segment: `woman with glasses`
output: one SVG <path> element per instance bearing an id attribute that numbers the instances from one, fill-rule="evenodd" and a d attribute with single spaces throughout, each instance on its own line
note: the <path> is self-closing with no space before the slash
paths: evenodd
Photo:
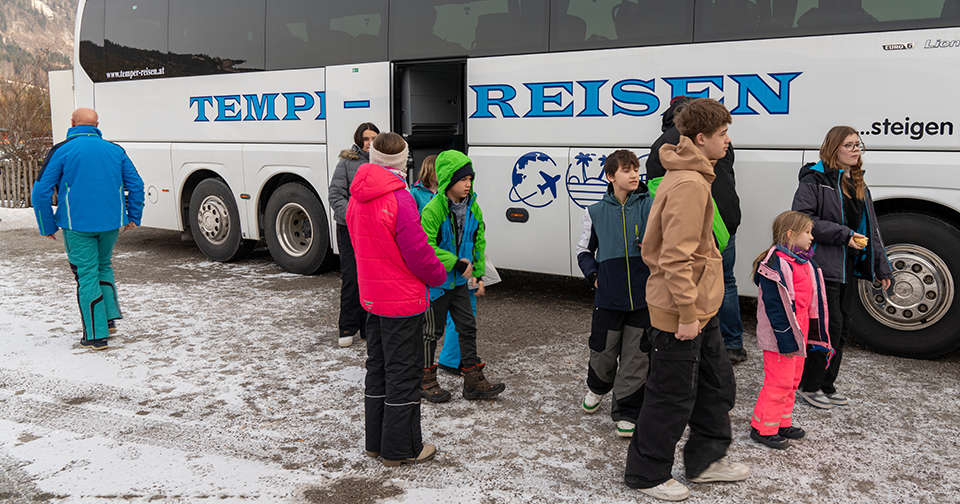
<path id="1" fill-rule="evenodd" d="M 852 301 L 856 299 L 857 280 L 880 281 L 884 289 L 890 288 L 892 275 L 881 238 L 873 202 L 865 182 L 862 156 L 865 148 L 854 128 L 847 126 L 835 126 L 829 130 L 820 148 L 820 162 L 807 164 L 800 171 L 798 188 L 793 199 L 792 210 L 801 212 L 811 217 L 814 223 L 812 233 L 816 244 L 814 260 L 822 269 L 828 306 L 829 334 L 831 343 L 836 352 L 833 356 L 823 352 L 810 352 L 804 366 L 801 382 L 797 394 L 813 406 L 824 409 L 848 405 L 848 399 L 836 391 L 835 382 L 840 368 Z"/>

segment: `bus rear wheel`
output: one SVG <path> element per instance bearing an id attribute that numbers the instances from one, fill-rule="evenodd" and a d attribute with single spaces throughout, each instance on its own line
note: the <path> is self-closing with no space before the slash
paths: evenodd
<path id="1" fill-rule="evenodd" d="M 960 303 L 956 297 L 957 275 L 960 274 L 960 259 L 955 252 L 960 249 L 960 231 L 948 223 L 932 216 L 912 213 L 895 213 L 879 217 L 879 225 L 893 273 L 892 287 L 884 292 L 880 283 L 861 281 L 852 301 L 851 330 L 858 341 L 878 352 L 912 358 L 931 358 L 944 354 L 960 347 Z"/>
<path id="2" fill-rule="evenodd" d="M 318 198 L 310 189 L 299 183 L 288 183 L 281 186 L 271 195 L 266 207 L 264 216 L 265 238 L 270 252 L 275 262 L 288 272 L 309 275 L 327 268 L 333 257 L 326 214 Z"/>
<path id="3" fill-rule="evenodd" d="M 247 255 L 254 247 L 256 242 L 252 240 L 244 240 L 241 235 L 239 212 L 236 202 L 227 184 L 220 179 L 210 178 L 199 183 L 191 196 L 189 210 L 191 218 L 190 225 L 192 235 L 199 249 L 210 259 L 219 262 L 226 262 L 239 259 Z"/>

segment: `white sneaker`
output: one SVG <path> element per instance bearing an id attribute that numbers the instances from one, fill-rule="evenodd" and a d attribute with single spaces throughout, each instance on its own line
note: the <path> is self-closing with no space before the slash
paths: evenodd
<path id="1" fill-rule="evenodd" d="M 598 395 L 588 390 L 587 394 L 584 397 L 581 405 L 583 410 L 587 413 L 593 413 L 597 411 L 603 397 L 602 395 Z"/>
<path id="2" fill-rule="evenodd" d="M 352 345 L 354 341 L 354 337 L 352 336 L 341 336 L 343 337 L 339 337 L 339 342 L 338 342 L 340 347 L 348 347 Z"/>
<path id="3" fill-rule="evenodd" d="M 725 459 L 721 459 L 714 462 L 705 470 L 699 475 L 688 479 L 692 482 L 698 483 L 719 482 L 729 482 L 740 481 L 748 478 L 750 474 L 750 468 L 743 464 L 729 461 Z"/>
<path id="4" fill-rule="evenodd" d="M 836 392 L 832 394 L 823 394 L 834 406 L 845 406 L 849 404 L 848 398 Z"/>
<path id="5" fill-rule="evenodd" d="M 822 391 L 810 392 L 806 392 L 801 390 L 797 390 L 796 394 L 805 400 L 809 405 L 822 409 L 832 409 L 835 405 Z"/>
<path id="6" fill-rule="evenodd" d="M 631 438 L 633 436 L 635 429 L 635 424 L 631 422 L 623 420 L 621 420 L 616 423 L 616 427 L 617 435 L 621 437 L 627 438 Z"/>
<path id="7" fill-rule="evenodd" d="M 686 499 L 690 496 L 688 488 L 672 478 L 667 481 L 651 488 L 637 489 L 642 493 L 658 499 L 670 501 L 677 501 Z"/>

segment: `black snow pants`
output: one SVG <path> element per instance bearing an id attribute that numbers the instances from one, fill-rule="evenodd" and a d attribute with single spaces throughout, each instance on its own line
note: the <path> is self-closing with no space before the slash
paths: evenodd
<path id="1" fill-rule="evenodd" d="M 727 356 L 717 317 L 713 317 L 696 338 L 686 341 L 677 340 L 673 334 L 653 328 L 651 338 L 650 370 L 645 387 L 644 400 L 637 425 L 628 450 L 625 474 L 625 485 L 634 488 L 650 488 L 671 479 L 676 445 L 689 423 L 690 435 L 683 451 L 686 477 L 696 477 L 712 463 L 725 455 L 732 438 L 729 411 L 734 407 L 736 390 L 732 366 Z"/>
<path id="2" fill-rule="evenodd" d="M 370 313 L 367 322 L 367 353 L 365 388 L 365 450 L 380 453 L 383 458 L 389 460 L 401 460 L 418 456 L 423 448 L 420 420 L 421 383 L 423 375 L 423 356 L 422 349 L 423 327 L 423 314 L 399 318 L 381 317 Z"/>

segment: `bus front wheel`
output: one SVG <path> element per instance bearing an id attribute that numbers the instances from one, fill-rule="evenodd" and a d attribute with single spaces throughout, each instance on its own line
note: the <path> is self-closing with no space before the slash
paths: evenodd
<path id="1" fill-rule="evenodd" d="M 244 240 L 241 233 L 239 213 L 236 202 L 227 184 L 220 179 L 210 178 L 200 182 L 191 195 L 189 210 L 191 218 L 190 225 L 192 235 L 199 249 L 210 259 L 219 262 L 227 262 L 242 258 L 252 250 L 257 242 L 250 240 Z"/>
<path id="2" fill-rule="evenodd" d="M 309 275 L 323 269 L 333 258 L 326 215 L 318 198 L 310 189 L 299 183 L 292 182 L 280 186 L 270 197 L 266 206 L 264 219 L 265 237 L 269 251 L 275 262 L 288 272 Z"/>
<path id="3" fill-rule="evenodd" d="M 893 274 L 892 287 L 884 292 L 879 282 L 861 281 L 850 304 L 852 308 L 850 327 L 853 334 L 864 345 L 878 352 L 912 358 L 931 358 L 944 354 L 960 347 L 960 302 L 955 295 L 960 273 L 960 231 L 950 224 L 933 216 L 911 213 L 894 213 L 879 217 L 879 224 Z"/>

